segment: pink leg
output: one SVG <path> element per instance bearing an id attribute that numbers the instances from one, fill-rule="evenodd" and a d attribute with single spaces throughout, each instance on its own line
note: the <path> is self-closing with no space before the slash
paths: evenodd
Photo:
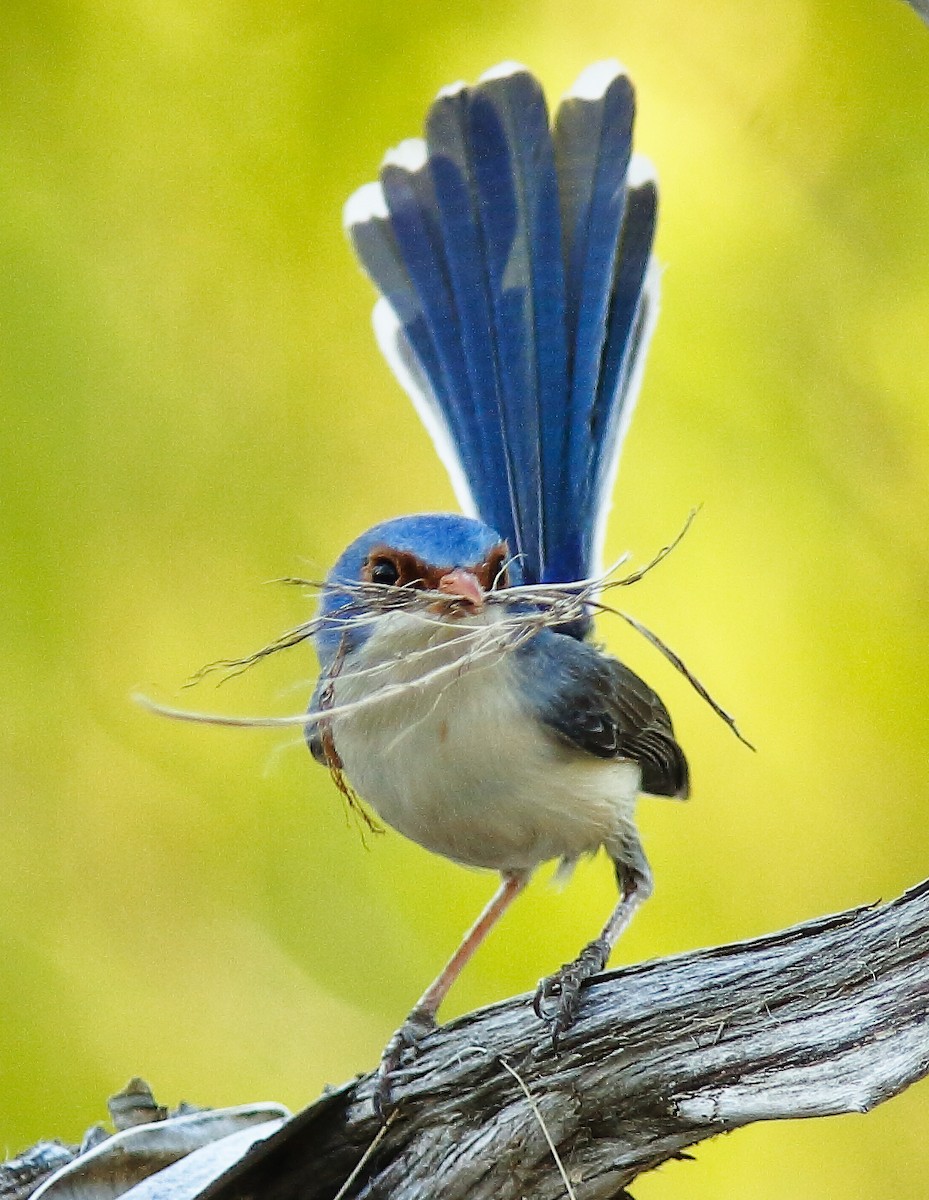
<path id="1" fill-rule="evenodd" d="M 422 995 L 399 1030 L 392 1036 L 383 1053 L 379 1069 L 379 1077 L 375 1097 L 375 1105 L 382 1117 L 390 1107 L 391 1075 L 399 1065 L 404 1050 L 415 1047 L 419 1040 L 435 1027 L 436 1012 L 463 969 L 491 930 L 529 880 L 529 872 L 507 873 L 502 877 L 500 885 L 438 977 Z"/>
<path id="2" fill-rule="evenodd" d="M 418 1017 L 434 1019 L 439 1007 L 463 969 L 491 930 L 523 888 L 528 880 L 528 874 L 509 874 L 503 876 L 499 887 L 466 934 L 458 948 L 436 979 L 424 993 L 412 1010 Z"/>

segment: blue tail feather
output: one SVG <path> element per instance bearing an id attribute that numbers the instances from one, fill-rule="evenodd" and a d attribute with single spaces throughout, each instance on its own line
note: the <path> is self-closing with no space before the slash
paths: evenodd
<path id="1" fill-rule="evenodd" d="M 593 574 L 620 443 L 629 420 L 656 308 L 655 271 L 647 275 L 657 212 L 654 182 L 629 183 L 634 97 L 631 85 L 615 64 L 599 64 L 585 72 L 556 113 L 552 130 L 540 84 L 523 68 L 504 63 L 471 87 L 460 85 L 441 92 L 429 112 L 425 143 L 406 143 L 384 161 L 380 194 L 368 184 L 347 207 L 347 221 L 358 256 L 384 297 L 379 324 L 380 347 L 415 401 L 455 478 L 459 496 L 521 556 L 525 580 L 567 581 Z"/>
<path id="2" fill-rule="evenodd" d="M 539 84 L 524 69 L 508 66 L 484 76 L 473 90 L 470 108 L 471 145 L 482 152 L 472 155 L 478 208 L 485 241 L 504 429 L 514 463 L 516 508 L 514 513 L 518 548 L 534 575 L 546 560 L 546 537 L 549 527 L 546 485 L 553 481 L 546 475 L 544 417 L 564 394 L 564 346 L 563 281 L 557 205 L 557 189 L 547 111 Z"/>
<path id="3" fill-rule="evenodd" d="M 616 255 L 626 202 L 624 183 L 630 161 L 634 112 L 634 95 L 628 78 L 617 71 L 598 94 L 569 95 L 558 109 L 554 134 L 562 196 L 562 211 L 571 308 L 568 314 L 569 343 L 572 351 L 571 419 L 567 427 L 568 442 L 565 451 L 571 477 L 587 484 L 591 452 L 590 416 L 597 401 Z"/>
<path id="4" fill-rule="evenodd" d="M 475 89 L 496 108 L 506 139 L 516 221 L 500 282 L 507 333 L 511 342 L 512 390 L 510 397 L 518 436 L 519 463 L 531 464 L 524 480 L 524 524 L 536 526 L 534 569 L 542 572 L 561 536 L 560 526 L 567 510 L 561 488 L 565 481 L 564 459 L 557 437 L 550 436 L 551 415 L 563 407 L 567 380 L 566 300 L 557 175 L 548 112 L 540 85 L 526 70 L 515 66 L 498 68 L 484 76 Z"/>
<path id="5" fill-rule="evenodd" d="M 586 501 L 593 512 L 609 501 L 603 492 L 611 485 L 619 443 L 618 433 L 621 421 L 630 417 L 635 398 L 633 388 L 634 370 L 647 344 L 646 318 L 657 303 L 657 299 L 643 294 L 657 218 L 657 189 L 653 180 L 649 179 L 634 187 L 627 187 L 627 204 L 611 291 L 611 298 L 595 403 L 590 416 L 590 444 L 593 452 L 587 474 L 590 490 Z M 650 303 L 643 305 L 643 295 Z"/>
<path id="6" fill-rule="evenodd" d="M 381 186 L 369 183 L 353 195 L 345 207 L 343 218 L 357 256 L 395 314 L 405 332 L 405 339 L 420 362 L 423 374 L 431 381 L 432 399 L 444 412 L 450 408 L 442 383 L 442 369 L 420 300 L 411 280 L 397 241 Z"/>
<path id="7" fill-rule="evenodd" d="M 463 418 L 471 406 L 463 348 L 458 331 L 457 315 L 450 288 L 431 172 L 427 168 L 426 144 L 411 140 L 386 157 L 380 173 L 381 185 L 397 247 L 407 269 L 438 363 L 440 384 L 436 389 L 437 398 L 445 409 L 449 427 L 463 446 L 467 443 L 470 423 Z"/>
<path id="8" fill-rule="evenodd" d="M 413 347 L 409 337 L 409 329 L 402 324 L 395 311 L 386 298 L 381 297 L 374 306 L 373 324 L 378 346 L 404 390 L 408 393 L 448 472 L 457 498 L 463 510 L 468 516 L 477 517 L 479 510 L 465 466 L 467 461 L 459 450 L 457 440 L 450 427 L 446 413 L 447 406 L 439 402 L 430 377 L 425 373 L 420 356 Z"/>
<path id="9" fill-rule="evenodd" d="M 472 437 L 468 447 L 462 446 L 463 456 L 473 461 L 470 474 L 476 477 L 480 511 L 489 513 L 502 508 L 507 525 L 495 525 L 510 542 L 514 553 L 522 552 L 520 523 L 511 515 L 519 512 L 513 440 L 507 420 L 508 408 L 503 396 L 490 275 L 484 232 L 480 218 L 474 168 L 470 156 L 469 97 L 463 88 L 441 92 L 429 113 L 426 128 L 430 159 L 451 282 L 470 385 Z"/>

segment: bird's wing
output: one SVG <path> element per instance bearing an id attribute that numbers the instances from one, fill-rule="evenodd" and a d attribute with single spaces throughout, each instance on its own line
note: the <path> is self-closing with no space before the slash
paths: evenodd
<path id="1" fill-rule="evenodd" d="M 656 693 L 625 665 L 588 644 L 552 631 L 544 631 L 517 652 L 518 678 L 525 698 L 535 715 L 560 739 L 581 750 L 602 758 L 629 758 L 641 765 L 642 791 L 655 795 L 686 798 L 690 789 L 687 761 L 675 738 L 670 716 Z"/>
<path id="2" fill-rule="evenodd" d="M 427 116 L 425 138 L 404 142 L 386 155 L 378 183 L 364 185 L 345 205 L 345 222 L 357 255 L 382 295 L 374 310 L 379 346 L 431 432 L 465 510 L 498 531 L 521 558 L 524 580 L 563 582 L 588 577 L 598 569 L 605 517 L 622 439 L 632 412 L 648 340 L 657 314 L 658 272 L 650 262 L 658 199 L 654 177 L 645 161 L 631 155 L 634 96 L 630 81 L 615 61 L 589 67 L 560 104 L 551 127 L 540 83 L 524 68 L 508 62 L 488 72 L 473 86 L 458 84 L 440 91 Z"/>

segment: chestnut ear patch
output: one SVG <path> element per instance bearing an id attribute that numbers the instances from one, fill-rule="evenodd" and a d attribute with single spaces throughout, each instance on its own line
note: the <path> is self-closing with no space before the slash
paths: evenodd
<path id="1" fill-rule="evenodd" d="M 477 564 L 429 564 L 411 552 L 381 544 L 373 545 L 362 564 L 361 577 L 363 582 L 424 590 L 439 590 L 440 580 L 458 565 L 472 571 L 485 591 L 507 587 L 509 583 L 509 574 L 505 565 L 510 557 L 507 542 L 501 541 L 491 548 L 484 560 Z"/>
<path id="2" fill-rule="evenodd" d="M 486 592 L 510 586 L 510 573 L 506 567 L 511 554 L 506 541 L 497 541 L 482 563 L 448 563 L 438 566 L 425 562 L 418 555 L 383 544 L 372 546 L 361 566 L 361 579 L 366 583 L 379 583 L 389 587 L 414 588 L 438 593 L 440 580 L 458 565 L 473 573 Z"/>
<path id="3" fill-rule="evenodd" d="M 474 568 L 474 572 L 485 591 L 489 591 L 508 587 L 510 583 L 509 572 L 507 566 L 510 556 L 508 545 L 505 541 L 501 541 L 492 548 L 482 564 Z"/>
<path id="4" fill-rule="evenodd" d="M 387 587 L 414 588 L 438 593 L 440 580 L 458 565 L 473 573 L 486 592 L 510 586 L 510 573 L 506 567 L 511 554 L 506 541 L 497 541 L 482 563 L 446 563 L 439 566 L 424 562 L 417 554 L 383 544 L 372 546 L 361 566 L 361 579 L 366 583 L 380 583 Z"/>
<path id="5" fill-rule="evenodd" d="M 431 589 L 437 585 L 438 577 L 433 582 L 431 577 L 436 574 L 436 568 L 432 568 L 417 556 L 407 551 L 398 550 L 385 544 L 380 544 L 371 548 L 363 563 L 361 575 L 364 582 L 412 588 Z"/>

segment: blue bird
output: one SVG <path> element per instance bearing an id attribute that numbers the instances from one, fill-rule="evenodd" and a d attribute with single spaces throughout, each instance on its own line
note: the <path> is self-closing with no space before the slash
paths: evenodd
<path id="1" fill-rule="evenodd" d="M 352 542 L 327 576 L 314 635 L 322 672 L 310 707 L 307 738 L 312 753 L 393 827 L 422 846 L 459 863 L 500 873 L 501 885 L 440 976 L 424 994 L 383 1054 L 379 1102 L 389 1102 L 391 1073 L 435 1021 L 437 1009 L 464 964 L 540 863 L 556 859 L 567 865 L 604 847 L 614 864 L 621 898 L 603 928 L 578 957 L 538 985 L 534 1007 L 556 1039 L 575 1021 L 582 983 L 604 967 L 617 938 L 652 890 L 652 876 L 634 824 L 638 794 L 685 798 L 689 771 L 665 707 L 647 683 L 591 642 L 591 583 L 600 573 L 604 528 L 621 445 L 633 411 L 658 305 L 658 273 L 652 258 L 658 192 L 650 164 L 632 154 L 635 91 L 620 66 L 610 60 L 586 69 L 550 119 L 540 84 L 523 66 L 504 62 L 470 85 L 443 88 L 427 113 L 424 138 L 406 141 L 386 154 L 379 177 L 349 198 L 343 216 L 355 253 L 379 292 L 372 320 L 380 348 L 432 436 L 465 514 L 422 514 L 383 521 Z"/>

